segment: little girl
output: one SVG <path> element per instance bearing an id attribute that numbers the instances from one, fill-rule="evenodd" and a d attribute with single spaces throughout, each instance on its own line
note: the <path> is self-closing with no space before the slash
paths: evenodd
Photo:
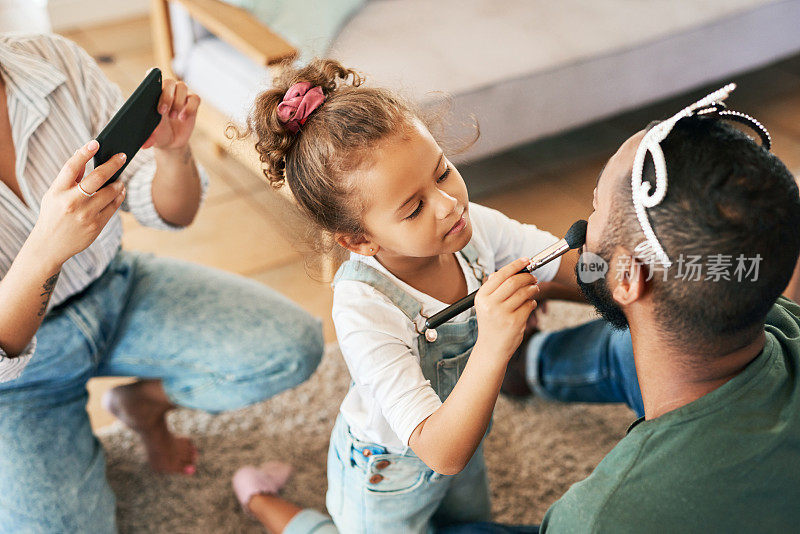
<path id="1" fill-rule="evenodd" d="M 327 508 L 339 532 L 416 533 L 452 523 L 490 520 L 489 489 L 481 447 L 509 360 L 522 340 L 526 321 L 536 306 L 537 280 L 548 281 L 557 276 L 572 284 L 570 271 L 554 261 L 532 274 L 520 273 L 531 255 L 558 240 L 553 235 L 510 219 L 496 211 L 469 202 L 465 183 L 426 127 L 423 114 L 387 90 L 362 86 L 360 75 L 332 60 L 317 60 L 299 70 L 288 69 L 271 88 L 258 96 L 248 124 L 269 181 L 276 187 L 286 182 L 318 240 L 316 251 L 323 253 L 328 242 L 349 256 L 336 273 L 332 314 L 340 347 L 353 380 L 333 429 L 328 457 Z M 248 467 L 235 475 L 234 486 L 243 505 L 258 516 L 271 531 L 320 533 L 327 519 L 316 512 L 300 509 L 269 494 L 277 491 L 287 475 Z M 479 287 L 474 307 L 425 335 L 425 319 Z"/>

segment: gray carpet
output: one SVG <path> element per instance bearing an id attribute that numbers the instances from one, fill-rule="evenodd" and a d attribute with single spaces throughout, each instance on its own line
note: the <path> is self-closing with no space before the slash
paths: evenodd
<path id="1" fill-rule="evenodd" d="M 231 413 L 214 416 L 190 410 L 177 410 L 170 415 L 170 422 L 178 432 L 189 434 L 195 439 L 202 453 L 197 474 L 192 478 L 151 474 L 143 451 L 134 434 L 117 423 L 98 432 L 107 452 L 109 481 L 118 498 L 118 519 L 120 532 L 177 533 L 263 533 L 258 523 L 241 512 L 230 487 L 230 477 L 240 465 L 278 459 L 295 465 L 295 472 L 282 495 L 305 506 L 324 510 L 325 462 L 329 433 L 350 379 L 337 347 L 330 345 L 315 375 L 303 385 L 257 405 Z M 490 476 L 495 520 L 512 523 L 539 523 L 546 509 L 573 483 L 585 477 L 622 436 L 633 415 L 625 406 L 557 404 L 534 399 L 521 402 L 501 398 L 497 404 L 493 428 L 485 447 Z M 594 317 L 588 306 L 552 302 L 542 327 L 549 329 L 572 325 Z"/>

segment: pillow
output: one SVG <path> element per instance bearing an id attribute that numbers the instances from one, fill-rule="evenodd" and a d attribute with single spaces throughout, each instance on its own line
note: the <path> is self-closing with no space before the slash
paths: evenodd
<path id="1" fill-rule="evenodd" d="M 350 18 L 365 4 L 367 0 L 222 0 L 228 3 L 245 9 L 298 49 L 300 61 L 304 63 L 316 56 L 324 56 L 341 29 Z"/>

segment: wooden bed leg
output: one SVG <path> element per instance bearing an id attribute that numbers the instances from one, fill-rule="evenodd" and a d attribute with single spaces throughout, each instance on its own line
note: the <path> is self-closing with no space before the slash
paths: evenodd
<path id="1" fill-rule="evenodd" d="M 172 71 L 172 61 L 174 54 L 168 4 L 168 0 L 151 0 L 151 22 L 156 60 L 163 73 L 170 77 L 175 77 Z"/>

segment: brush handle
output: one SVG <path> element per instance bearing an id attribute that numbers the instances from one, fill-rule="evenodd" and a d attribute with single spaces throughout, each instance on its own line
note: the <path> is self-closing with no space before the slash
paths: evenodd
<path id="1" fill-rule="evenodd" d="M 475 296 L 478 290 L 475 290 L 451 305 L 427 319 L 425 325 L 427 329 L 434 329 L 466 310 L 474 306 Z M 529 273 L 532 271 L 528 268 L 524 268 L 515 274 Z"/>
<path id="2" fill-rule="evenodd" d="M 478 290 L 477 289 L 463 298 L 427 319 L 425 323 L 426 329 L 434 329 L 466 310 L 474 305 L 475 296 Z M 568 246 L 561 240 L 533 258 L 530 264 L 515 274 L 529 273 L 549 263 L 570 250 Z"/>
<path id="3" fill-rule="evenodd" d="M 528 266 L 517 273 L 531 273 L 535 270 L 549 263 L 572 249 L 582 246 L 585 241 L 586 221 L 580 220 L 573 224 L 566 237 L 554 243 L 532 257 Z M 431 331 L 474 305 L 476 290 L 427 319 L 425 323 L 425 328 Z"/>
<path id="4" fill-rule="evenodd" d="M 427 329 L 434 329 L 473 306 L 477 289 L 463 298 L 427 319 L 425 325 Z"/>

